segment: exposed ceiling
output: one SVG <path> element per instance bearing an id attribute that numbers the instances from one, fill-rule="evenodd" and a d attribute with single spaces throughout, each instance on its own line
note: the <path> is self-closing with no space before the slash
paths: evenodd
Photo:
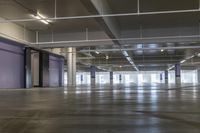
<path id="1" fill-rule="evenodd" d="M 92 42 L 84 42 L 84 45 L 93 44 L 93 46 L 84 47 L 80 45 L 77 49 L 79 52 L 80 64 L 87 65 L 83 63 L 87 62 L 88 65 L 93 64 L 104 68 L 108 70 L 135 70 L 130 63 L 122 53 L 123 48 L 124 49 L 129 49 L 128 54 L 132 59 L 139 70 L 166 70 L 174 64 L 179 62 L 195 54 L 194 60 L 190 59 L 181 65 L 186 69 L 193 69 L 199 67 L 199 57 L 196 56 L 199 52 L 199 44 L 200 40 L 198 36 L 200 32 L 199 21 L 200 15 L 199 4 L 199 0 L 175 0 L 171 1 L 167 0 L 90 0 L 63 0 L 0 0 L 0 16 L 8 20 L 21 19 L 33 19 L 32 14 L 40 13 L 48 18 L 55 18 L 65 17 L 66 19 L 61 20 L 56 19 L 52 20 L 50 24 L 46 25 L 37 20 L 25 22 L 17 22 L 15 23 L 27 28 L 35 32 L 39 32 L 39 41 L 46 42 L 54 40 L 59 41 L 66 41 L 66 42 L 59 46 L 56 42 L 49 47 L 66 47 L 67 41 L 78 40 L 95 40 Z M 103 15 L 100 13 L 117 14 L 120 16 L 104 17 L 88 17 L 91 15 Z M 86 18 L 75 18 L 67 19 L 69 17 L 73 17 L 76 16 L 86 16 Z M 87 55 L 89 52 L 93 58 L 86 56 L 82 50 L 86 50 Z M 97 1 L 100 2 L 99 8 L 93 4 Z M 115 51 L 107 51 L 110 49 L 122 49 Z M 101 51 L 99 55 L 95 51 Z M 138 11 L 143 14 L 137 15 Z M 129 40 L 119 40 L 124 38 Z M 80 42 L 76 42 L 76 47 Z M 180 48 L 186 46 L 189 48 Z M 172 12 L 175 11 L 181 11 L 183 12 Z M 126 15 L 132 13 L 134 15 Z M 109 55 L 109 59 L 105 58 Z M 172 11 L 167 13 L 166 11 Z M 98 39 L 100 41 L 94 41 Z M 103 44 L 102 41 L 106 41 Z M 191 47 L 196 46 L 196 48 Z"/>

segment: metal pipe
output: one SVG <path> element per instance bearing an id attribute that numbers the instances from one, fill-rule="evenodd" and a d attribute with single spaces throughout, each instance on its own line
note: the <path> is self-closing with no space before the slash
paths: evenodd
<path id="1" fill-rule="evenodd" d="M 54 17 L 57 18 L 57 0 L 55 0 L 55 5 L 54 9 L 55 7 L 54 12 Z"/>
<path id="2" fill-rule="evenodd" d="M 196 49 L 200 48 L 200 46 L 182 46 L 178 47 L 164 47 L 150 48 L 130 48 L 116 49 L 100 49 L 90 50 L 90 52 L 96 52 L 94 51 L 103 52 L 113 52 L 120 51 L 121 52 L 123 50 L 127 51 L 131 51 L 146 50 L 161 50 L 162 49 L 167 50 L 171 50 L 186 49 Z M 78 52 L 89 52 L 89 50 L 81 50 Z"/>
<path id="3" fill-rule="evenodd" d="M 140 0 L 137 0 L 137 12 L 139 15 L 140 11 Z"/>
<path id="4" fill-rule="evenodd" d="M 0 20 L 0 23 L 4 23 L 17 22 L 28 22 L 42 20 L 65 20 L 82 19 L 98 18 L 105 17 L 118 17 L 133 16 L 150 15 L 167 14 L 184 13 L 200 12 L 200 9 L 192 9 L 188 10 L 180 10 L 166 11 L 162 11 L 148 12 L 132 13 L 128 13 L 112 14 L 105 14 L 93 15 L 79 16 L 63 17 L 44 18 L 38 19 L 34 18 L 20 19 L 14 19 Z"/>
<path id="5" fill-rule="evenodd" d="M 190 38 L 195 38 L 200 37 L 200 35 L 192 35 L 190 36 L 173 36 L 157 37 L 151 37 L 135 38 L 126 38 L 110 39 L 104 39 L 88 40 L 78 40 L 66 41 L 62 41 L 46 42 L 39 42 L 36 44 L 40 45 L 53 44 L 57 43 L 55 44 L 66 44 L 71 43 L 69 44 L 74 43 L 87 43 L 91 42 L 89 43 L 98 42 L 102 42 L 117 41 L 129 41 L 144 40 L 152 40 L 167 39 L 175 39 Z M 37 43 L 31 43 L 33 45 Z"/>

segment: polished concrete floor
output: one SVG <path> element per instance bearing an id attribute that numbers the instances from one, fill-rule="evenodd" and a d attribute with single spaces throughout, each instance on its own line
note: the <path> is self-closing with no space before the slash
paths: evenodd
<path id="1" fill-rule="evenodd" d="M 105 85 L 103 86 L 89 87 L 85 86 L 81 86 L 74 88 L 45 88 L 23 89 L 0 89 L 0 133 L 200 133 L 200 86 L 189 85 L 180 87 L 175 86 L 155 85 L 132 86 L 126 85 L 115 85 L 113 86 Z"/>

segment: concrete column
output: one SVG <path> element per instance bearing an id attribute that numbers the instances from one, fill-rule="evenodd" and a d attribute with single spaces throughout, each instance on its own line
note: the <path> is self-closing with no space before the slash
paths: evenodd
<path id="1" fill-rule="evenodd" d="M 119 78 L 120 84 L 122 81 L 122 75 L 120 73 Z"/>
<path id="2" fill-rule="evenodd" d="M 110 83 L 112 86 L 113 82 L 113 72 L 110 72 Z"/>
<path id="3" fill-rule="evenodd" d="M 180 64 L 175 64 L 175 83 L 177 84 L 181 84 L 181 69 Z"/>
<path id="4" fill-rule="evenodd" d="M 32 75 L 31 68 L 32 70 L 31 65 L 31 49 L 29 48 L 25 48 L 25 56 L 24 54 L 25 58 L 25 63 L 24 61 L 25 65 L 25 82 L 24 86 L 25 88 L 29 88 L 33 87 L 32 84 Z"/>
<path id="5" fill-rule="evenodd" d="M 76 48 L 72 47 L 68 47 L 70 48 L 67 48 L 67 62 L 68 70 L 67 68 L 68 80 L 68 86 L 76 86 Z"/>
<path id="6" fill-rule="evenodd" d="M 165 74 L 165 84 L 168 84 L 168 71 L 166 69 L 164 76 Z"/>
<path id="7" fill-rule="evenodd" d="M 162 73 L 160 73 L 160 82 L 162 83 L 163 80 Z"/>
<path id="8" fill-rule="evenodd" d="M 200 69 L 197 69 L 197 76 L 198 84 L 200 84 Z"/>
<path id="9" fill-rule="evenodd" d="M 91 80 L 91 86 L 95 86 L 96 72 L 96 67 L 95 66 L 91 66 L 90 68 Z"/>
<path id="10" fill-rule="evenodd" d="M 83 75 L 81 75 L 81 85 L 83 82 Z"/>
<path id="11" fill-rule="evenodd" d="M 39 54 L 39 87 L 49 87 L 49 53 L 41 52 Z"/>

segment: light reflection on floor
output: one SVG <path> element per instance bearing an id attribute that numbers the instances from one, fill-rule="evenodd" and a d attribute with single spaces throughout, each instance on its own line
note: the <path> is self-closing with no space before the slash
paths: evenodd
<path id="1" fill-rule="evenodd" d="M 92 132 L 111 133 L 167 133 L 165 132 L 176 133 L 180 132 L 183 133 L 200 133 L 200 95 L 199 86 L 194 86 L 190 84 L 182 84 L 181 86 L 160 84 L 153 85 L 147 84 L 139 86 L 118 84 L 113 86 L 105 85 L 90 87 L 87 85 L 74 87 L 56 88 L 41 88 L 8 90 L 4 89 L 0 90 L 0 132 L 5 133 L 65 133 L 67 132 L 72 133 L 88 133 Z"/>

